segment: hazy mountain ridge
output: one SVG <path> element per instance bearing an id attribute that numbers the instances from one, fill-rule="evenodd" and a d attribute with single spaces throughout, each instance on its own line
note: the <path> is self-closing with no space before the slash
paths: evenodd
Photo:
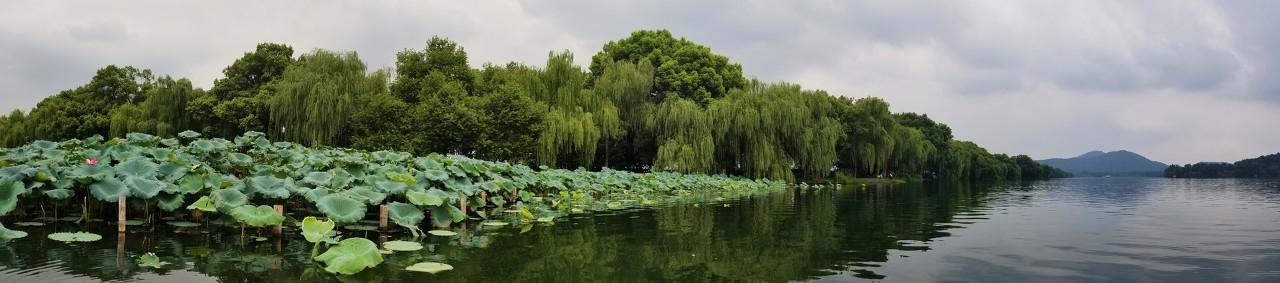
<path id="1" fill-rule="evenodd" d="M 1109 152 L 1091 151 L 1072 158 L 1056 158 L 1041 160 L 1037 162 L 1058 168 L 1078 176 L 1134 175 L 1141 176 L 1161 176 L 1168 166 L 1163 163 L 1151 160 L 1136 153 L 1124 150 Z"/>

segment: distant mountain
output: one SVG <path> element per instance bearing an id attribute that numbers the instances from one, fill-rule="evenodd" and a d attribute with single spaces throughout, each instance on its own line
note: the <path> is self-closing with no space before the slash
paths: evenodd
<path id="1" fill-rule="evenodd" d="M 1162 176 L 1164 171 L 1168 166 L 1162 163 L 1150 160 L 1138 154 L 1123 150 L 1109 152 L 1091 151 L 1072 158 L 1059 158 L 1039 160 L 1037 162 L 1061 169 L 1077 176 L 1102 176 L 1106 175 L 1115 176 Z"/>

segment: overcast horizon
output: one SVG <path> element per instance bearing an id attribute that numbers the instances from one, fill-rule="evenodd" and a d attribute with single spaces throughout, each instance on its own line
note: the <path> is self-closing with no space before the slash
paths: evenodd
<path id="1" fill-rule="evenodd" d="M 299 54 L 318 48 L 357 52 L 371 70 L 393 67 L 397 50 L 422 48 L 431 36 L 447 37 L 466 48 L 471 66 L 514 61 L 541 67 L 550 50 L 571 50 L 584 68 L 606 42 L 623 38 L 638 29 L 663 29 L 703 45 L 743 66 L 745 75 L 765 81 L 785 81 L 843 96 L 885 98 L 896 112 L 919 112 L 951 126 L 957 139 L 971 140 L 993 152 L 1029 155 L 1036 159 L 1073 157 L 1092 150 L 1129 150 L 1167 164 L 1236 160 L 1280 152 L 1280 79 L 1280 34 L 1269 29 L 1280 24 L 1272 12 L 1280 11 L 1280 1 L 1168 1 L 1153 5 L 1120 1 L 879 1 L 857 2 L 827 1 L 746 2 L 658 1 L 619 4 L 612 1 L 440 2 L 351 3 L 347 2 L 82 2 L 6 1 L 0 5 L 0 111 L 29 110 L 41 99 L 88 82 L 96 69 L 111 64 L 151 69 L 155 74 L 189 78 L 199 87 L 208 89 L 226 66 L 261 42 L 287 43 Z"/>

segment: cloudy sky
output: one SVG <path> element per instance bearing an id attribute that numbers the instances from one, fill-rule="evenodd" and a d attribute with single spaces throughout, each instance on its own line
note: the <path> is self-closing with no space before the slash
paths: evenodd
<path id="1" fill-rule="evenodd" d="M 191 3 L 185 1 L 87 2 L 63 1 L 0 1 L 0 111 L 31 108 L 42 98 L 87 82 L 97 68 L 110 64 L 137 66 L 176 77 L 187 77 L 206 89 L 225 67 L 260 42 L 284 42 L 303 52 L 317 48 L 357 51 L 372 68 L 392 67 L 396 50 L 419 48 L 433 35 L 445 36 L 465 46 L 473 65 L 514 61 L 542 65 L 549 50 L 572 50 L 583 64 L 607 41 L 619 39 L 638 29 L 664 29 L 707 46 L 743 65 L 746 74 L 765 81 L 787 81 L 845 96 L 876 96 L 886 98 L 896 111 L 922 112 L 950 125 L 959 139 L 972 140 L 996 152 L 1023 153 L 1039 158 L 1074 156 L 1089 150 L 1131 150 L 1162 162 L 1231 161 L 1280 151 L 1280 34 L 1272 27 L 1280 27 L 1280 1 L 960 1 L 627 1 L 434 1 L 382 3 L 310 1 L 215 1 Z"/>

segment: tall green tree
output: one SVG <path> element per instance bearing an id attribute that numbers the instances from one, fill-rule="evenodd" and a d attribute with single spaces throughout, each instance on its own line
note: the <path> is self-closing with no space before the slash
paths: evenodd
<path id="1" fill-rule="evenodd" d="M 281 78 L 273 83 L 273 87 L 278 91 L 268 103 L 270 111 L 271 134 L 279 139 L 313 145 L 345 146 L 349 141 L 349 133 L 348 120 L 355 111 L 356 102 L 360 97 L 375 95 L 386 91 L 387 87 L 388 73 L 379 71 L 367 75 L 365 65 L 354 52 L 340 53 L 323 50 L 317 50 L 311 53 L 300 56 L 295 64 L 289 66 Z"/>
<path id="2" fill-rule="evenodd" d="M 112 110 L 122 105 L 145 100 L 147 91 L 153 86 L 154 78 L 151 71 L 132 67 L 119 67 L 111 65 L 98 70 L 90 82 L 77 88 L 63 91 L 56 95 L 43 100 L 26 116 L 27 126 L 31 139 L 56 140 L 87 137 L 95 135 L 109 136 Z"/>
<path id="3" fill-rule="evenodd" d="M 192 120 L 190 127 L 198 127 L 200 131 L 209 136 L 232 137 L 247 131 L 255 131 L 266 132 L 270 117 L 267 104 L 273 95 L 272 82 L 282 78 L 286 70 L 294 61 L 292 48 L 288 45 L 272 43 L 259 43 L 253 52 L 248 52 L 223 70 L 224 77 L 216 80 L 213 86 L 207 93 L 193 97 L 188 104 L 187 110 Z"/>
<path id="4" fill-rule="evenodd" d="M 677 39 L 667 30 L 641 30 L 632 33 L 629 37 L 605 44 L 602 51 L 593 56 L 590 69 L 595 79 L 603 75 L 607 64 L 613 61 L 647 62 L 656 68 L 653 90 L 660 95 L 675 95 L 690 99 L 704 105 L 716 98 L 724 96 L 732 89 L 745 87 L 748 83 L 742 72 L 741 66 L 730 62 L 727 57 L 714 53 L 708 48 L 683 38 Z"/>

